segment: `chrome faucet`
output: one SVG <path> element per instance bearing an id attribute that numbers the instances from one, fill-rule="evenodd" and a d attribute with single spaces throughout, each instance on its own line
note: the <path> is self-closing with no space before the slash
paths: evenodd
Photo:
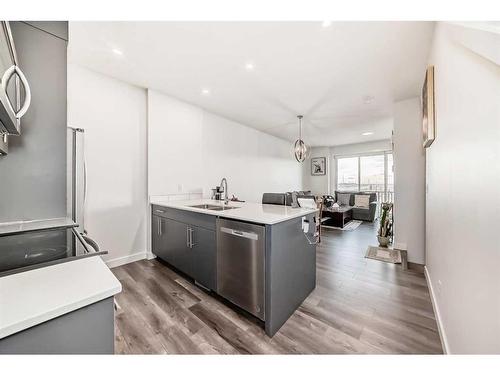
<path id="1" fill-rule="evenodd" d="M 224 176 L 221 181 L 220 184 L 220 188 L 222 188 L 224 193 L 224 203 L 227 204 L 228 204 L 229 200 L 228 197 L 228 193 L 227 180 Z M 224 183 L 224 188 L 223 186 Z"/>

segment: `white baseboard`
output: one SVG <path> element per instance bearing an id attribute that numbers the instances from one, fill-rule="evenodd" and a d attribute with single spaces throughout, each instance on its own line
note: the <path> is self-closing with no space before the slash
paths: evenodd
<path id="1" fill-rule="evenodd" d="M 444 354 L 450 354 L 449 349 L 447 338 L 443 326 L 439 308 L 436 298 L 432 282 L 427 266 L 424 266 L 424 273 L 426 278 L 430 293 L 431 300 L 434 312 L 436 319 L 438 330 L 441 341 Z"/>
<path id="2" fill-rule="evenodd" d="M 148 252 L 146 254 L 146 259 L 148 260 L 155 259 L 156 257 L 156 255 L 152 254 L 154 253 Z"/>
<path id="3" fill-rule="evenodd" d="M 136 253 L 129 255 L 125 256 L 107 260 L 105 262 L 109 268 L 112 268 L 117 267 L 122 265 L 140 260 L 148 258 L 147 257 L 147 252 L 145 251 L 143 252 Z"/>

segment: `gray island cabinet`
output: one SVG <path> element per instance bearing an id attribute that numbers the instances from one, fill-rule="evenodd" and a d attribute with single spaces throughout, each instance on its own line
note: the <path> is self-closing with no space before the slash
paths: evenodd
<path id="1" fill-rule="evenodd" d="M 121 293 L 121 284 L 99 256 L 91 256 L 11 274 L 0 277 L 0 354 L 114 354 L 114 295 Z"/>
<path id="2" fill-rule="evenodd" d="M 316 246 L 308 241 L 303 230 L 303 222 L 313 222 L 316 211 L 311 209 L 293 209 L 289 207 L 251 204 L 229 203 L 236 208 L 226 210 L 190 209 L 196 202 L 152 202 L 152 252 L 159 258 L 193 279 L 198 284 L 217 293 L 257 317 L 264 322 L 266 334 L 272 337 L 288 319 L 314 289 L 316 282 Z M 250 226 L 261 229 L 255 232 L 262 233 L 262 256 L 258 258 L 257 242 L 248 245 L 250 249 L 244 253 L 239 247 L 243 242 L 235 240 L 229 247 L 225 241 L 226 250 L 221 250 L 223 236 L 232 230 L 237 236 L 245 237 L 245 231 L 237 229 Z M 226 280 L 240 282 L 240 286 L 227 295 L 222 291 L 231 289 L 220 284 L 226 275 Z M 231 297 L 241 297 L 244 301 L 258 302 L 254 311 Z M 250 267 L 258 266 L 260 261 L 262 271 L 246 275 L 245 271 Z M 234 230 L 223 227 L 221 223 L 233 223 Z M 249 287 L 248 283 L 255 283 L 262 291 Z M 232 264 L 222 257 L 230 257 L 233 252 Z M 256 294 L 262 294 L 261 298 Z"/>
<path id="3" fill-rule="evenodd" d="M 154 206 L 152 220 L 152 250 L 155 255 L 189 276 L 204 287 L 216 291 L 216 248 L 215 217 L 156 206 Z"/>

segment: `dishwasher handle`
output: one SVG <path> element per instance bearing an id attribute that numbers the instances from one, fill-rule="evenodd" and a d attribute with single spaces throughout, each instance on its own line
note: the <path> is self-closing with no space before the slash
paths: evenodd
<path id="1" fill-rule="evenodd" d="M 240 237 L 257 241 L 259 237 L 260 236 L 256 233 L 252 232 L 247 232 L 233 229 L 225 227 L 220 227 L 220 231 L 228 234 Z"/>

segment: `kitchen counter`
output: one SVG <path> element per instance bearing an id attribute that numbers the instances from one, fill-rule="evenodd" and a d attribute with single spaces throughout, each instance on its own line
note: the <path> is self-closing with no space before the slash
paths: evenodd
<path id="1" fill-rule="evenodd" d="M 158 198 L 149 198 L 152 205 L 151 216 L 151 250 L 158 258 L 193 279 L 196 283 L 226 299 L 263 321 L 266 334 L 272 337 L 314 289 L 316 284 L 316 256 L 315 217 L 318 208 L 294 208 L 287 206 L 240 202 L 229 202 L 230 209 L 220 209 L 227 206 L 220 201 L 204 199 L 174 201 Z M 194 205 L 212 205 L 219 209 L 195 208 Z"/>
<path id="2" fill-rule="evenodd" d="M 223 202 L 208 199 L 180 201 L 172 201 L 156 198 L 152 198 L 150 201 L 151 204 L 188 211 L 207 214 L 224 218 L 246 221 L 255 223 L 272 225 L 292 219 L 312 214 L 318 211 L 318 209 L 300 208 L 293 208 L 289 206 L 275 205 L 245 202 L 229 202 L 228 206 L 237 208 L 219 211 L 192 207 L 190 206 L 206 204 L 223 206 Z"/>
<path id="3" fill-rule="evenodd" d="M 0 278 L 0 339 L 16 333 L 113 296 L 121 291 L 121 285 L 100 257 L 94 256 L 6 276 Z"/>

